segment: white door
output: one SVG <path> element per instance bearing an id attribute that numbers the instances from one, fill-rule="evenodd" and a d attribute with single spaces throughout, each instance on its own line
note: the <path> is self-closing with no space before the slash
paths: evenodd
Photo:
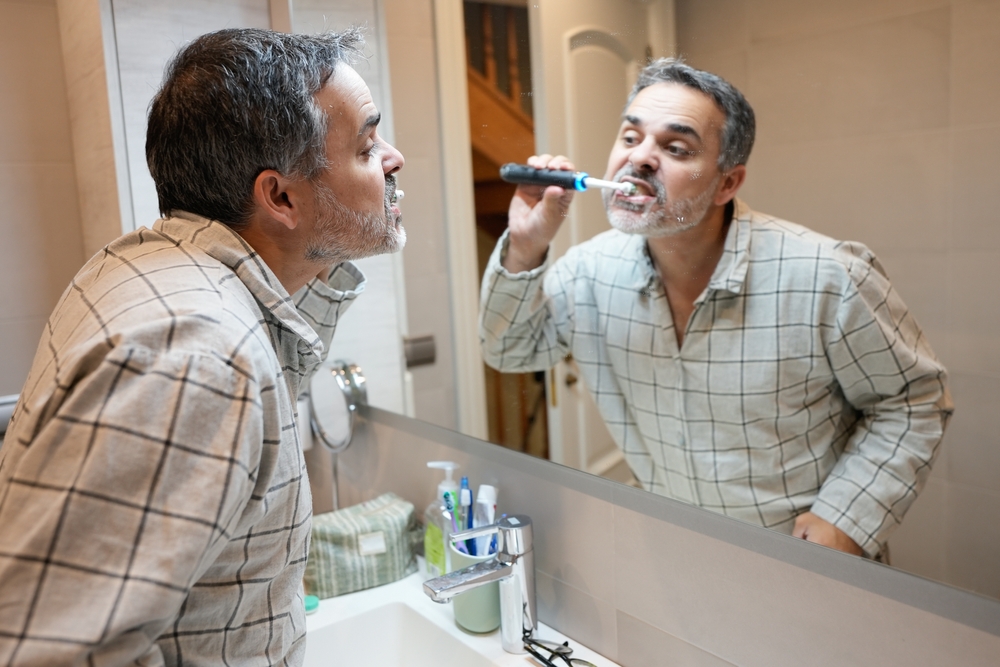
<path id="1" fill-rule="evenodd" d="M 650 55 L 669 55 L 673 48 L 673 1 L 669 0 L 540 0 L 529 4 L 536 142 L 538 153 L 566 154 L 580 170 L 603 177 L 609 152 L 617 132 L 625 100 L 641 66 Z M 550 372 L 548 380 L 549 400 L 550 458 L 561 464 L 626 481 L 631 477 L 589 393 L 578 380 L 580 374 L 573 360 L 566 360 Z M 552 247 L 557 258 L 569 248 L 609 228 L 599 192 L 579 193 Z"/>

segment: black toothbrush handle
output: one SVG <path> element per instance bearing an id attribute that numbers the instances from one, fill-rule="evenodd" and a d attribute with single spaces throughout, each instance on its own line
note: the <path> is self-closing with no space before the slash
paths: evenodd
<path id="1" fill-rule="evenodd" d="M 538 169 L 525 165 L 513 163 L 507 163 L 500 168 L 500 175 L 503 180 L 510 183 L 544 186 L 554 185 L 568 189 L 577 190 L 586 189 L 583 180 L 587 175 L 581 172 L 575 172 L 563 170 Z"/>

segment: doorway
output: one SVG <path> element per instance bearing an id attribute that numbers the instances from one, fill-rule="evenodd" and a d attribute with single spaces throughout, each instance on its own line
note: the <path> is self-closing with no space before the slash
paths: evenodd
<path id="1" fill-rule="evenodd" d="M 535 152 L 530 51 L 527 7 L 502 3 L 465 1 L 464 6 L 470 127 L 479 276 L 483 275 L 490 255 L 507 226 L 507 210 L 516 187 L 499 179 L 499 167 L 508 162 L 522 163 Z M 489 441 L 542 458 L 549 458 L 545 373 L 500 373 L 486 366 L 485 377 Z"/>

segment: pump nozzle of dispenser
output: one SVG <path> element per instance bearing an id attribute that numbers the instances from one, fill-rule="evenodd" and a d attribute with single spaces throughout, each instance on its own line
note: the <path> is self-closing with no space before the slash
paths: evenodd
<path id="1" fill-rule="evenodd" d="M 445 471 L 445 480 L 438 487 L 446 486 L 449 489 L 456 490 L 459 488 L 457 483 L 453 480 L 453 472 L 460 467 L 458 464 L 450 461 L 432 461 L 427 463 L 427 468 L 440 469 Z"/>

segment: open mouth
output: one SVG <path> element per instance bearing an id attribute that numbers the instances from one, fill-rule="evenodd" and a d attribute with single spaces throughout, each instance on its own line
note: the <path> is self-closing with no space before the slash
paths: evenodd
<path id="1" fill-rule="evenodd" d="M 628 195 L 620 191 L 615 192 L 611 204 L 624 209 L 633 211 L 644 210 L 648 211 L 650 207 L 660 204 L 664 204 L 666 199 L 666 193 L 659 182 L 653 182 L 627 174 L 617 179 L 621 182 L 631 184 L 635 187 L 635 191 Z"/>
<path id="2" fill-rule="evenodd" d="M 651 184 L 644 180 L 628 176 L 624 176 L 620 181 L 634 185 L 636 189 L 631 195 L 625 195 L 624 193 L 620 193 L 622 197 L 631 198 L 655 197 L 656 193 L 655 190 Z"/>

